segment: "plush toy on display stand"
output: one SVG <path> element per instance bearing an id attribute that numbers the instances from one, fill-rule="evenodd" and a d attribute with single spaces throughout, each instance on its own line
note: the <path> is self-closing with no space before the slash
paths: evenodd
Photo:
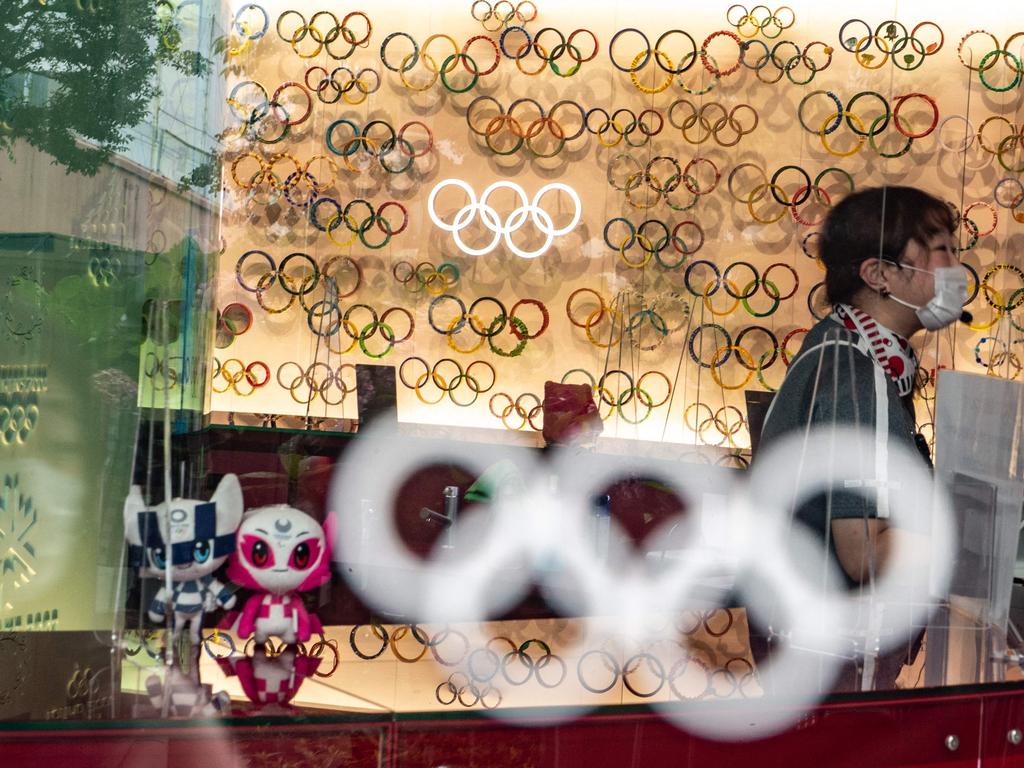
<path id="1" fill-rule="evenodd" d="M 288 644 L 305 642 L 315 633 L 322 634 L 322 626 L 317 616 L 307 611 L 299 593 L 317 587 L 330 580 L 330 560 L 327 543 L 334 517 L 329 515 L 324 527 L 306 513 L 283 504 L 252 509 L 244 515 L 239 531 L 237 551 L 231 556 L 227 572 L 228 577 L 242 586 L 257 591 L 247 602 L 239 617 L 228 616 L 222 624 L 235 629 L 241 638 L 254 636 L 257 643 L 264 644 L 273 635 Z"/>
<path id="2" fill-rule="evenodd" d="M 148 615 L 153 622 L 163 624 L 170 609 L 174 617 L 172 641 L 176 640 L 187 622 L 192 643 L 199 643 L 204 614 L 219 607 L 230 610 L 235 604 L 235 595 L 212 575 L 235 550 L 236 533 L 244 508 L 240 483 L 235 475 L 229 474 L 223 478 L 209 501 L 176 498 L 151 508 L 146 505 L 139 487 L 133 486 L 124 504 L 125 535 L 129 545 L 129 563 L 140 569 L 140 575 L 165 580 L 169 568 L 171 585 L 163 584 L 151 604 Z"/>

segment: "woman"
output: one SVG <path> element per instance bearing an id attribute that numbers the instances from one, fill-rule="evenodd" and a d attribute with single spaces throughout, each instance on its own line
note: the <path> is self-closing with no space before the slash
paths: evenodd
<path id="1" fill-rule="evenodd" d="M 909 340 L 922 329 L 937 330 L 961 318 L 967 278 L 959 263 L 952 233 L 956 224 L 950 206 L 931 195 L 911 187 L 879 187 L 851 194 L 830 210 L 821 239 L 820 258 L 825 267 L 825 293 L 833 312 L 810 329 L 766 415 L 758 450 L 764 451 L 788 432 L 835 424 L 856 425 L 875 432 L 876 453 L 882 456 L 890 442 L 917 448 L 928 462 L 927 446 L 916 432 L 912 392 L 918 365 Z M 795 510 L 795 519 L 819 535 L 838 565 L 843 584 L 827 586 L 856 590 L 867 585 L 883 567 L 898 531 L 888 525 L 885 460 L 873 468 L 880 476 L 870 478 L 873 491 L 867 495 L 834 489 L 816 496 Z M 878 657 L 874 679 L 866 682 L 876 688 L 892 687 L 906 654 Z M 838 683 L 838 689 L 860 688 L 857 669 L 848 668 Z"/>

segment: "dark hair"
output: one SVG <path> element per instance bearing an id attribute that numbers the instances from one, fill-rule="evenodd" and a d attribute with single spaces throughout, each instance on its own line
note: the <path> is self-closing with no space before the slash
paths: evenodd
<path id="1" fill-rule="evenodd" d="M 953 231 L 956 223 L 954 211 L 947 203 L 919 189 L 903 186 L 868 188 L 848 195 L 829 212 L 823 229 L 819 253 L 826 270 L 824 287 L 828 304 L 849 303 L 857 291 L 865 285 L 859 274 L 860 266 L 866 259 L 880 257 L 899 264 L 907 244 L 913 239 L 924 246 L 935 234 Z"/>

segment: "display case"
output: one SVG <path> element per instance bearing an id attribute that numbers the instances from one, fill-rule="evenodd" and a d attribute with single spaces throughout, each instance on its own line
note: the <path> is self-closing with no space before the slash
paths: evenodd
<path id="1" fill-rule="evenodd" d="M 1021 265 L 1024 15 L 1008 7 L 872 2 L 849 11 L 801 1 L 782 6 L 497 2 L 381 3 L 357 8 L 313 2 L 190 0 L 16 0 L 0 10 L 0 338 L 0 757 L 76 764 L 224 761 L 228 764 L 601 765 L 669 758 L 875 764 L 1012 762 L 1024 728 L 1018 558 L 1022 506 Z M 962 321 L 911 337 L 913 430 L 936 466 L 834 418 L 817 431 L 758 444 L 773 401 L 809 334 L 832 313 L 821 250 L 825 220 L 846 197 L 872 187 L 919 187 L 948 204 L 967 290 Z M 862 524 L 913 533 L 869 555 L 871 575 L 850 587 L 831 539 L 799 524 L 798 506 L 829 488 L 879 500 Z M 847 348 L 818 355 L 819 380 L 850 377 Z"/>

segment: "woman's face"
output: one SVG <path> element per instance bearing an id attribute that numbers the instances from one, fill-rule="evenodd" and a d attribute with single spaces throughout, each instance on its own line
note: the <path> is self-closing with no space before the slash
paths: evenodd
<path id="1" fill-rule="evenodd" d="M 940 268 L 957 266 L 959 262 L 955 241 L 950 233 L 940 232 L 930 237 L 925 245 L 915 240 L 909 242 L 902 256 L 902 264 L 916 269 L 903 269 L 891 265 L 887 271 L 890 291 L 901 299 L 918 306 L 923 306 L 934 297 L 934 274 L 929 274 Z"/>

